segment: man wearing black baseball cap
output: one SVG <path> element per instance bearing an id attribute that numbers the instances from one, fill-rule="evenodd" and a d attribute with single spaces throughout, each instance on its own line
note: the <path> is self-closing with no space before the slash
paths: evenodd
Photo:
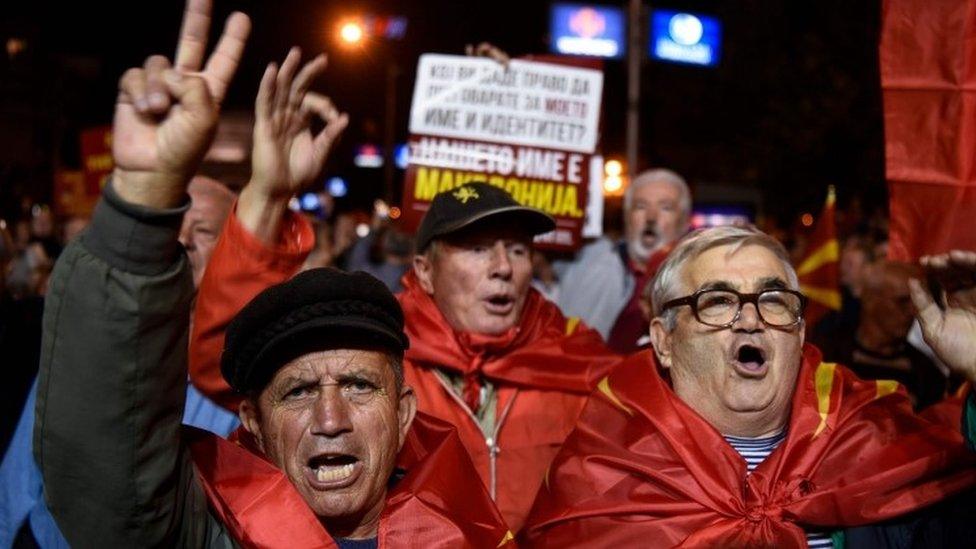
<path id="1" fill-rule="evenodd" d="M 481 182 L 471 182 L 435 197 L 418 230 L 414 271 L 421 288 L 433 297 L 438 307 L 453 327 L 468 332 L 496 335 L 504 333 L 516 325 L 528 296 L 532 273 L 531 250 L 533 236 L 550 231 L 556 227 L 553 219 L 541 211 L 520 205 L 503 189 Z M 445 288 L 435 292 L 435 285 Z"/>
<path id="2" fill-rule="evenodd" d="M 569 319 L 530 286 L 533 237 L 552 230 L 556 223 L 541 211 L 521 205 L 503 188 L 472 180 L 435 196 L 417 231 L 417 252 L 412 269 L 403 278 L 404 291 L 398 294 L 411 347 L 405 352 L 404 377 L 415 392 L 419 410 L 454 424 L 481 477 L 513 532 L 521 527 L 550 462 L 574 424 L 591 387 L 618 358 L 603 345 L 600 336 L 574 318 Z M 223 328 L 247 299 L 275 281 L 287 279 L 298 269 L 308 248 L 310 230 L 300 218 L 287 212 L 281 189 L 272 183 L 253 182 L 242 194 L 236 215 L 228 220 L 198 297 L 191 351 L 191 378 L 205 393 L 232 409 L 240 406 L 240 396 L 224 383 L 217 371 Z M 280 219 L 273 225 L 264 219 Z"/>
<path id="3" fill-rule="evenodd" d="M 231 15 L 216 54 L 201 73 L 197 56 L 209 22 L 209 2 L 190 1 L 175 70 L 161 57 L 150 57 L 143 69 L 131 69 L 122 80 L 114 124 L 116 169 L 86 233 L 69 245 L 54 271 L 45 315 L 34 451 L 45 480 L 45 496 L 64 535 L 73 546 L 94 547 L 476 547 L 501 548 L 513 540 L 450 424 L 416 413 L 416 398 L 402 376 L 403 353 L 409 346 L 400 305 L 382 283 L 368 275 L 324 269 L 310 271 L 260 293 L 240 311 L 229 327 L 220 367 L 227 381 L 244 399 L 239 411 L 243 426 L 230 440 L 180 425 L 187 372 L 186 339 L 193 288 L 186 255 L 178 240 L 188 181 L 213 138 L 221 93 L 235 70 L 250 24 L 242 13 Z M 272 116 L 260 104 L 272 91 L 298 100 L 278 103 L 279 119 L 296 115 L 308 88 L 292 83 L 300 57 L 293 51 L 276 79 L 270 65 L 259 91 L 259 119 Z M 298 82 L 311 80 L 325 65 L 318 58 L 297 75 Z M 255 130 L 255 148 L 274 146 L 266 132 Z M 165 101 L 147 101 L 148 87 L 165 96 Z M 337 113 L 321 112 L 327 124 L 335 124 Z"/>

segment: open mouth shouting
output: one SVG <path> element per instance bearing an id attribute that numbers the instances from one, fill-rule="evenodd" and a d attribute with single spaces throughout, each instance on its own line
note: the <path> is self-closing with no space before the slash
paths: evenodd
<path id="1" fill-rule="evenodd" d="M 736 346 L 732 359 L 732 364 L 737 373 L 743 377 L 756 378 L 760 378 L 764 377 L 768 370 L 767 363 L 767 353 L 763 348 L 749 343 L 744 343 Z"/>
<path id="2" fill-rule="evenodd" d="M 640 240 L 643 245 L 648 248 L 652 248 L 658 243 L 658 234 L 653 224 L 647 224 L 640 234 Z"/>
<path id="3" fill-rule="evenodd" d="M 362 472 L 362 462 L 356 457 L 348 454 L 332 453 L 324 453 L 311 457 L 307 463 L 305 473 L 310 485 L 319 490 L 328 490 L 342 488 L 353 484 Z"/>
<path id="4" fill-rule="evenodd" d="M 483 299 L 484 306 L 488 313 L 496 315 L 507 315 L 513 311 L 516 301 L 515 296 L 508 293 L 495 293 L 490 295 Z"/>

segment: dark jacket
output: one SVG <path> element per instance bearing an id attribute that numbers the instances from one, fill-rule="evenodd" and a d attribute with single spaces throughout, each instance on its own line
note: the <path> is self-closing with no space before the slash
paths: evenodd
<path id="1" fill-rule="evenodd" d="M 122 202 L 108 184 L 87 232 L 67 247 L 54 269 L 46 303 L 33 449 L 44 478 L 47 502 L 66 538 L 75 547 L 235 547 L 222 524 L 211 516 L 203 490 L 195 478 L 190 456 L 181 436 L 180 418 L 185 396 L 187 332 L 193 287 L 186 257 L 176 239 L 185 207 L 157 212 Z"/>

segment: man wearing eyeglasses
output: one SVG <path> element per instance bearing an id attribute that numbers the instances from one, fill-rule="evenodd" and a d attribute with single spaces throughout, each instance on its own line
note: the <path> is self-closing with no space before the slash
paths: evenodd
<path id="1" fill-rule="evenodd" d="M 903 388 L 890 381 L 861 381 L 843 366 L 822 362 L 819 350 L 804 343 L 803 311 L 806 301 L 784 248 L 774 238 L 753 229 L 725 227 L 695 232 L 678 244 L 658 273 L 653 286 L 654 315 L 650 330 L 655 349 L 634 356 L 605 378 L 551 468 L 523 534 L 531 546 L 625 546 L 639 539 L 649 546 L 738 547 L 940 546 L 974 537 L 972 485 L 976 484 L 976 455 L 965 446 L 976 438 L 976 402 L 971 395 L 964 405 L 963 426 L 932 423 L 914 414 Z M 959 373 L 976 381 L 976 252 L 955 252 L 922 261 L 931 279 L 942 281 L 947 293 L 935 299 L 914 280 L 913 299 L 930 345 Z"/>

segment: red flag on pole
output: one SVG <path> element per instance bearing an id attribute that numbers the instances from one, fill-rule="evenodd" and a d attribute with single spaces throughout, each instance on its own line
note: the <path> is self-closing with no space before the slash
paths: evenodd
<path id="1" fill-rule="evenodd" d="M 886 0 L 883 5 L 880 62 L 886 142 L 886 171 L 890 200 L 890 226 L 889 259 L 911 261 L 922 255 L 944 252 L 953 248 L 976 249 L 976 25 L 976 1 Z"/>
<path id="2" fill-rule="evenodd" d="M 841 310 L 841 295 L 839 289 L 839 246 L 836 233 L 835 212 L 835 191 L 833 186 L 829 186 L 826 201 L 810 239 L 806 255 L 797 268 L 801 291 L 809 298 L 805 319 L 808 331 L 822 317 L 831 310 Z"/>

